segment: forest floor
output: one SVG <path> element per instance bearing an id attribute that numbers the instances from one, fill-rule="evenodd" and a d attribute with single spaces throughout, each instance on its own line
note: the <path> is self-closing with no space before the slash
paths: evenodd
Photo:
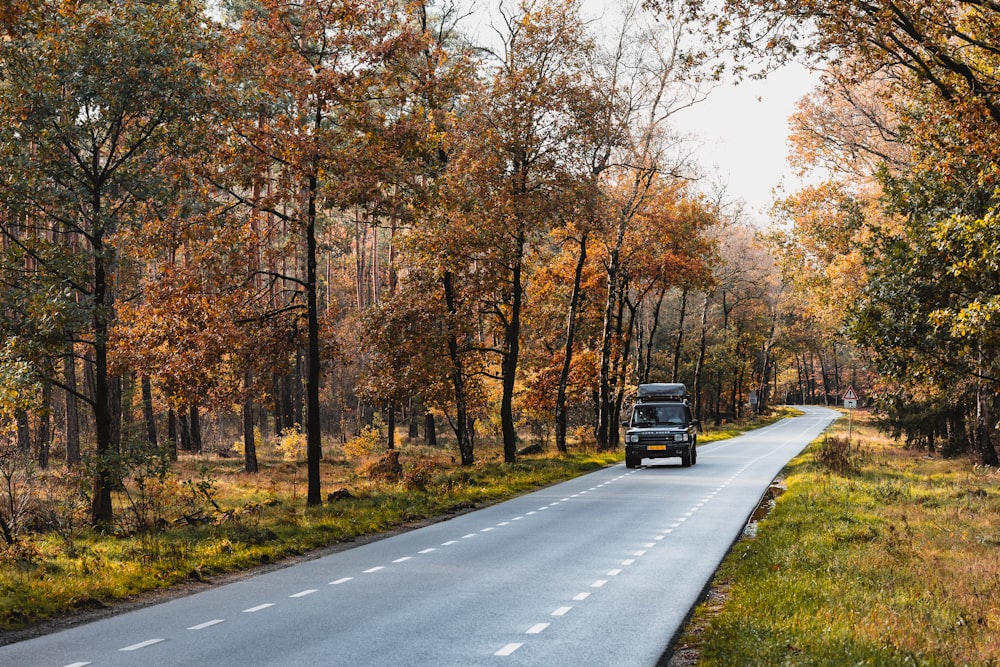
<path id="1" fill-rule="evenodd" d="M 784 665 L 901 665 L 1000 665 L 1000 471 L 976 465 L 966 457 L 947 459 L 924 450 L 908 449 L 879 435 L 867 414 L 855 411 L 850 441 L 847 419 L 840 420 L 786 469 L 771 511 L 738 541 L 718 572 L 714 584 L 672 647 L 669 667 L 753 665 Z"/>

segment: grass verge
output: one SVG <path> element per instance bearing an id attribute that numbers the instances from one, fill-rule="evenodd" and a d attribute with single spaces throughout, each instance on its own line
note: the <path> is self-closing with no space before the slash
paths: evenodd
<path id="1" fill-rule="evenodd" d="M 698 607 L 676 644 L 671 665 L 928 665 L 1000 665 L 1000 471 L 974 466 L 969 460 L 946 460 L 901 447 L 880 437 L 864 416 L 854 418 L 854 440 L 848 444 L 845 423 L 839 423 L 786 468 L 786 490 L 769 516 L 759 524 L 756 536 L 739 541 L 721 567 L 707 600 Z"/>

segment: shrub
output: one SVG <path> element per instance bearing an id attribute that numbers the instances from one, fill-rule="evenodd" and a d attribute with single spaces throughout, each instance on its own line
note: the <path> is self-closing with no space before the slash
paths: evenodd
<path id="1" fill-rule="evenodd" d="M 307 438 L 300 425 L 296 425 L 284 430 L 278 438 L 277 447 L 285 461 L 294 462 L 304 460 L 306 456 L 307 446 Z"/>
<path id="2" fill-rule="evenodd" d="M 343 447 L 344 453 L 349 460 L 358 461 L 377 455 L 380 451 L 385 449 L 385 445 L 383 442 L 383 437 L 379 429 L 373 426 L 364 426 L 359 435 L 345 443 Z"/>
<path id="3" fill-rule="evenodd" d="M 827 435 L 821 440 L 817 455 L 818 461 L 830 471 L 838 474 L 845 475 L 856 472 L 861 452 L 859 447 L 852 445 L 848 438 Z"/>

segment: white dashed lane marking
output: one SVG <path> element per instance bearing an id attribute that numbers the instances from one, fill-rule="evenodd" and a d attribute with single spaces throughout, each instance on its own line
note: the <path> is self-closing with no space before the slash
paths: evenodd
<path id="1" fill-rule="evenodd" d="M 545 629 L 549 627 L 550 623 L 538 623 L 533 626 L 526 631 L 526 634 L 538 634 L 545 630 Z"/>
<path id="2" fill-rule="evenodd" d="M 316 589 L 309 589 L 293 594 L 289 595 L 289 598 L 301 598 L 312 594 L 318 591 Z"/>
<path id="3" fill-rule="evenodd" d="M 224 619 L 215 619 L 193 626 L 186 628 L 189 630 L 196 631 L 208 628 L 225 622 Z"/>
<path id="4" fill-rule="evenodd" d="M 165 639 L 161 638 L 154 638 L 156 639 L 151 639 L 138 643 L 125 647 L 119 649 L 119 651 L 125 652 L 129 652 L 139 650 L 158 643 L 165 641 Z"/>
<path id="5" fill-rule="evenodd" d="M 519 649 L 524 643 L 509 643 L 499 650 L 493 655 L 502 657 L 509 656 Z"/>
<path id="6" fill-rule="evenodd" d="M 352 580 L 354 578 L 352 577 L 345 577 L 332 581 L 331 581 L 329 585 L 340 585 L 347 582 Z"/>
<path id="7" fill-rule="evenodd" d="M 271 607 L 275 604 L 271 603 L 267 603 L 259 605 L 243 610 L 243 613 L 254 613 Z"/>
<path id="8" fill-rule="evenodd" d="M 371 568 L 370 568 L 363 571 L 363 573 L 368 574 L 377 572 L 382 570 L 385 569 L 384 566 L 376 566 Z"/>
<path id="9" fill-rule="evenodd" d="M 557 617 L 565 616 L 573 607 L 568 606 L 564 606 L 560 607 L 553 611 L 551 615 Z"/>

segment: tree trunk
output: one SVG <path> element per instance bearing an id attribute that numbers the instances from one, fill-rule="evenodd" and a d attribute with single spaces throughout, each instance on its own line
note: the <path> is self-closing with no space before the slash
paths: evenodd
<path id="1" fill-rule="evenodd" d="M 115 428 L 115 417 L 120 415 L 120 410 L 112 404 L 116 398 L 120 399 L 120 393 L 113 390 L 113 378 L 109 376 L 108 350 L 109 318 L 113 309 L 113 300 L 105 265 L 105 251 L 102 234 L 98 233 L 93 237 L 94 269 L 94 285 L 93 302 L 99 306 L 93 309 L 92 322 L 94 334 L 94 401 L 93 405 L 94 411 L 96 446 L 92 496 L 91 517 L 93 526 L 99 530 L 111 530 L 113 522 L 112 491 L 115 481 L 114 457 L 118 449 L 115 434 L 121 432 Z M 101 211 L 102 207 L 98 201 L 93 204 L 93 211 Z"/>
<path id="2" fill-rule="evenodd" d="M 26 410 L 18 409 L 15 416 L 17 437 L 17 449 L 20 455 L 26 456 L 29 455 L 31 447 L 31 438 L 29 416 Z"/>
<path id="3" fill-rule="evenodd" d="M 474 463 L 474 446 L 468 414 L 464 367 L 457 335 L 454 328 L 454 322 L 458 315 L 458 304 L 453 282 L 455 276 L 449 271 L 445 271 L 442 277 L 442 283 L 450 321 L 448 336 L 448 350 L 450 362 L 450 373 L 455 399 L 456 419 L 453 425 L 457 440 L 462 465 L 469 466 Z"/>
<path id="4" fill-rule="evenodd" d="M 77 396 L 76 361 L 73 352 L 73 347 L 70 343 L 67 354 L 63 359 L 63 372 L 65 385 L 67 389 L 65 395 L 65 427 L 66 463 L 69 468 L 75 467 L 81 462 L 79 408 Z"/>
<path id="5" fill-rule="evenodd" d="M 191 450 L 195 453 L 199 454 L 203 452 L 203 446 L 200 422 L 200 412 L 198 406 L 195 404 L 190 407 L 190 436 Z"/>
<path id="6" fill-rule="evenodd" d="M 435 447 L 438 445 L 436 435 L 436 427 L 434 414 L 427 410 L 424 415 L 424 441 L 425 445 Z"/>
<path id="7" fill-rule="evenodd" d="M 173 408 L 168 408 L 168 414 L 167 418 L 168 426 L 169 456 L 172 461 L 178 461 L 178 430 L 177 416 Z"/>
<path id="8" fill-rule="evenodd" d="M 420 416 L 423 412 L 420 400 L 411 398 L 409 402 L 408 411 L 408 436 L 411 442 L 415 442 L 419 437 Z"/>
<path id="9" fill-rule="evenodd" d="M 308 178 L 308 207 L 305 232 L 306 236 L 307 269 L 306 282 L 308 355 L 307 362 L 306 401 L 307 469 L 307 506 L 317 506 L 322 504 L 320 470 L 322 456 L 320 406 L 321 359 L 319 337 L 319 322 L 317 286 L 317 252 L 316 225 L 317 221 L 316 198 L 318 194 L 318 180 L 315 170 Z M 316 125 L 318 130 L 322 122 L 321 111 L 316 111 Z"/>
<path id="10" fill-rule="evenodd" d="M 566 397 L 567 389 L 572 362 L 573 347 L 576 330 L 576 321 L 582 283 L 582 276 L 586 260 L 587 234 L 583 233 L 580 240 L 580 251 L 576 267 L 567 320 L 563 361 L 557 391 L 555 410 L 555 438 L 557 450 L 562 453 L 567 453 L 566 439 L 567 425 Z"/>
<path id="11" fill-rule="evenodd" d="M 678 323 L 678 327 L 673 356 L 672 382 L 678 382 L 680 361 L 682 349 L 683 334 L 687 303 L 688 290 L 685 286 L 682 291 L 682 295 Z M 659 300 L 657 303 L 657 314 L 659 311 Z M 660 301 L 663 297 L 663 293 L 661 292 Z"/>
<path id="12" fill-rule="evenodd" d="M 387 450 L 395 450 L 396 411 L 394 401 L 390 401 L 385 405 L 387 430 Z"/>
<path id="13" fill-rule="evenodd" d="M 48 469 L 51 444 L 51 430 L 52 386 L 50 382 L 45 381 L 42 386 L 42 409 L 39 415 L 39 419 L 36 444 L 36 451 L 37 461 L 40 469 Z"/>
<path id="14" fill-rule="evenodd" d="M 143 410 L 147 440 L 154 449 L 158 447 L 158 441 L 153 402 L 151 382 L 149 376 L 143 375 L 141 379 L 141 386 Z"/>
<path id="15" fill-rule="evenodd" d="M 984 377 L 984 362 L 982 348 L 979 350 L 979 365 L 976 389 L 977 395 L 977 419 L 976 428 L 977 432 L 976 443 L 980 456 L 981 463 L 985 466 L 997 467 L 1000 463 L 996 449 L 991 438 L 994 427 L 992 423 L 990 400 L 992 394 Z"/>
<path id="16" fill-rule="evenodd" d="M 501 427 L 503 438 L 504 460 L 506 464 L 516 462 L 517 436 L 513 415 L 513 398 L 519 357 L 522 299 L 523 301 L 522 265 L 525 247 L 525 239 L 523 230 L 519 230 L 516 239 L 514 261 L 511 279 L 511 290 L 510 313 L 504 327 L 503 353 L 501 362 L 502 392 L 500 411 Z"/>
<path id="17" fill-rule="evenodd" d="M 696 364 L 694 376 L 694 399 L 695 403 L 694 408 L 695 419 L 701 421 L 702 417 L 702 376 L 706 354 L 707 344 L 707 324 L 710 300 L 707 292 L 703 301 L 698 359 Z"/>
<path id="18" fill-rule="evenodd" d="M 259 468 L 256 449 L 254 422 L 254 406 L 251 388 L 253 384 L 253 376 L 252 371 L 247 369 L 244 376 L 244 385 L 245 395 L 242 405 L 242 423 L 244 450 L 244 469 L 246 473 L 255 474 L 259 472 Z"/>

